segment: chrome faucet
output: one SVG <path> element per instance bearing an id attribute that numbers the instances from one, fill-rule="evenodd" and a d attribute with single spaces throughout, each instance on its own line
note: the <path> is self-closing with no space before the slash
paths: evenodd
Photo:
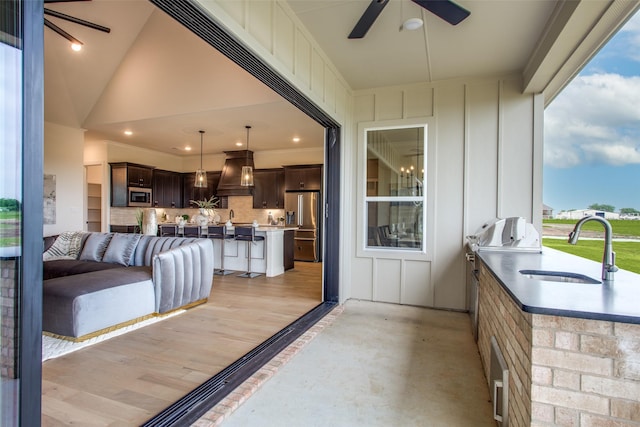
<path id="1" fill-rule="evenodd" d="M 615 253 L 612 247 L 612 228 L 609 222 L 604 218 L 597 216 L 588 216 L 579 220 L 576 224 L 573 231 L 569 235 L 568 243 L 575 245 L 578 240 L 582 225 L 589 221 L 595 221 L 603 224 L 605 231 L 605 240 L 602 267 L 602 281 L 613 281 L 613 273 L 619 269 L 615 265 Z"/>
<path id="2" fill-rule="evenodd" d="M 233 209 L 230 209 L 229 214 L 229 221 L 233 221 L 231 220 L 233 219 L 235 215 Z"/>

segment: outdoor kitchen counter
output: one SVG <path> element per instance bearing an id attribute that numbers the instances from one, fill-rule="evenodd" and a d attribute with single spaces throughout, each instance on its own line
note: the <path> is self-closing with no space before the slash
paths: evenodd
<path id="1" fill-rule="evenodd" d="M 615 273 L 613 281 L 594 284 L 555 282 L 528 278 L 518 272 L 522 270 L 539 270 L 568 272 L 582 274 L 602 282 L 601 277 L 602 264 L 549 248 L 543 248 L 542 253 L 518 251 L 503 251 L 481 250 L 476 255 L 494 276 L 522 311 L 535 314 L 541 314 L 636 324 L 640 324 L 640 304 L 637 299 L 640 292 L 640 275 L 631 272 L 620 270 Z"/>

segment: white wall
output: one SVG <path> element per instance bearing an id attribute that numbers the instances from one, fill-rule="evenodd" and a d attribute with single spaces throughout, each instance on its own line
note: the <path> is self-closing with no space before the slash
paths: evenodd
<path id="1" fill-rule="evenodd" d="M 43 236 L 55 235 L 65 231 L 75 231 L 84 229 L 84 175 L 83 156 L 84 130 L 71 128 L 51 123 L 45 121 L 44 132 L 44 174 L 52 174 L 56 176 L 56 224 L 45 224 L 43 228 Z"/>
<path id="2" fill-rule="evenodd" d="M 342 165 L 341 260 L 341 300 L 352 297 L 454 309 L 465 309 L 465 267 L 463 257 L 464 236 L 473 232 L 486 220 L 499 216 L 522 216 L 537 223 L 536 206 L 541 206 L 541 144 L 543 105 L 537 96 L 520 94 L 521 80 L 516 76 L 506 76 L 490 79 L 464 80 L 375 89 L 352 93 L 333 65 L 285 3 L 274 0 L 261 2 L 201 0 L 203 7 L 209 10 L 213 19 L 227 29 L 342 125 Z M 430 253 L 421 260 L 410 257 L 357 255 L 363 238 L 357 231 L 363 219 L 358 216 L 359 199 L 357 190 L 363 178 L 359 172 L 358 125 L 362 123 L 384 124 L 419 117 L 429 119 L 434 132 L 430 142 L 434 157 L 429 186 L 433 185 L 430 213 L 427 224 Z"/>

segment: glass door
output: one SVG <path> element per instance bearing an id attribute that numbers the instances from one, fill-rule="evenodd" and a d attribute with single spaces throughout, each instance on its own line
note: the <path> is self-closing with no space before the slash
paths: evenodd
<path id="1" fill-rule="evenodd" d="M 40 425 L 42 249 L 42 137 L 43 131 L 42 60 L 43 2 L 37 1 L 2 0 L 0 4 L 0 390 L 0 426 Z"/>

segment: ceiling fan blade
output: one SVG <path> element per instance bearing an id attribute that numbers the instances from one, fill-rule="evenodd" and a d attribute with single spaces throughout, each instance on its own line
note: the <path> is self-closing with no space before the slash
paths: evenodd
<path id="1" fill-rule="evenodd" d="M 65 38 L 71 42 L 79 45 L 83 45 L 83 43 L 50 21 L 48 19 L 44 18 L 44 25 L 52 30 L 61 36 Z"/>
<path id="2" fill-rule="evenodd" d="M 44 9 L 44 14 L 56 17 L 67 21 L 85 26 L 94 29 L 108 33 L 110 33 L 110 28 L 106 27 L 78 18 L 55 11 L 45 8 Z"/>
<path id="3" fill-rule="evenodd" d="M 437 16 L 451 24 L 456 25 L 465 19 L 470 15 L 470 12 L 462 7 L 451 1 L 447 0 L 411 0 L 415 3 L 426 9 Z"/>
<path id="4" fill-rule="evenodd" d="M 372 0 L 367 8 L 347 38 L 352 39 L 363 38 L 366 34 L 377 18 L 384 8 L 388 3 L 388 0 Z"/>

